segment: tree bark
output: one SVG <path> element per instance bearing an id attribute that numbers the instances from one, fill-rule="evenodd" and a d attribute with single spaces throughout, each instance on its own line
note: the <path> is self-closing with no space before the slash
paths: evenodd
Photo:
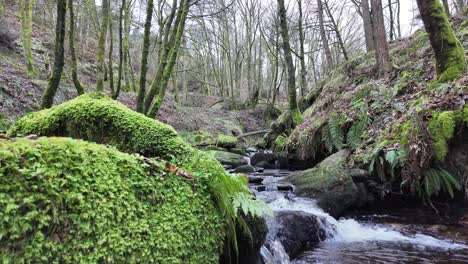
<path id="1" fill-rule="evenodd" d="M 333 67 L 333 63 L 332 56 L 325 30 L 324 21 L 323 7 L 322 0 L 317 0 L 318 14 L 319 22 L 319 26 L 321 38 L 327 62 L 327 68 L 330 69 Z"/>
<path id="2" fill-rule="evenodd" d="M 299 16 L 298 22 L 299 32 L 300 56 L 301 72 L 300 71 L 301 77 L 301 83 L 300 96 L 303 97 L 307 91 L 307 72 L 305 60 L 304 39 L 305 37 L 303 27 L 303 15 L 302 4 L 302 0 L 297 0 L 298 4 Z"/>
<path id="3" fill-rule="evenodd" d="M 102 19 L 101 23 L 98 43 L 97 60 L 97 78 L 96 89 L 99 93 L 104 91 L 105 65 L 105 43 L 109 17 L 109 0 L 102 0 Z"/>
<path id="4" fill-rule="evenodd" d="M 84 93 L 84 89 L 79 80 L 78 75 L 77 57 L 76 53 L 75 44 L 75 26 L 76 28 L 74 13 L 73 0 L 69 0 L 68 2 L 69 18 L 70 25 L 69 26 L 69 45 L 71 56 L 71 62 L 72 78 L 73 82 L 78 94 L 80 95 Z"/>
<path id="5" fill-rule="evenodd" d="M 464 72 L 466 65 L 464 54 L 464 50 L 449 22 L 442 5 L 438 0 L 417 0 L 418 8 L 426 30 L 429 35 L 430 42 L 435 55 L 437 80 L 440 82 L 445 82 L 459 78 Z"/>
<path id="6" fill-rule="evenodd" d="M 366 48 L 367 52 L 369 52 L 375 50 L 375 43 L 371 15 L 370 8 L 368 0 L 361 0 L 361 5 L 363 21 L 365 37 Z"/>
<path id="7" fill-rule="evenodd" d="M 64 63 L 64 48 L 66 12 L 66 0 L 57 0 L 57 15 L 55 33 L 55 38 L 54 65 L 51 77 L 49 80 L 48 86 L 45 91 L 42 98 L 41 107 L 42 109 L 49 108 L 53 105 L 53 100 L 56 92 L 60 83 L 61 76 L 63 71 Z"/>
<path id="8" fill-rule="evenodd" d="M 390 63 L 388 43 L 387 41 L 384 21 L 382 4 L 382 0 L 371 0 L 372 10 L 372 17 L 376 52 L 377 70 L 382 71 L 386 71 L 391 67 Z"/>
<path id="9" fill-rule="evenodd" d="M 118 75 L 117 86 L 115 92 L 112 96 L 113 99 L 117 99 L 120 93 L 121 87 L 122 76 L 124 60 L 125 60 L 124 56 L 123 45 L 123 30 L 124 16 L 124 12 L 126 5 L 126 1 L 122 0 L 121 3 L 119 18 L 119 62 Z"/>
<path id="10" fill-rule="evenodd" d="M 450 17 L 450 11 L 449 7 L 448 0 L 442 0 L 443 5 L 445 13 L 447 16 L 448 17 Z"/>
<path id="11" fill-rule="evenodd" d="M 113 20 L 112 9 L 110 5 L 109 6 L 108 30 L 109 36 L 109 45 L 108 56 L 109 82 L 109 86 L 112 96 L 114 93 L 114 82 L 113 63 L 113 50 L 114 52 L 113 42 L 114 38 L 113 33 Z"/>
<path id="12" fill-rule="evenodd" d="M 395 34 L 394 25 L 394 17 L 392 4 L 392 0 L 388 0 L 389 16 L 390 21 L 389 22 L 390 26 L 390 30 L 389 35 L 391 41 L 394 40 L 394 32 Z"/>
<path id="13" fill-rule="evenodd" d="M 278 4 L 279 12 L 281 33 L 283 41 L 284 57 L 287 65 L 288 73 L 288 79 L 289 101 L 289 109 L 293 112 L 297 112 L 298 110 L 296 95 L 296 84 L 295 71 L 291 51 L 287 21 L 284 0 L 278 0 Z"/>
<path id="14" fill-rule="evenodd" d="M 140 73 L 139 88 L 137 98 L 137 109 L 136 107 L 137 112 L 144 113 L 144 108 L 143 104 L 145 96 L 146 90 L 146 79 L 148 67 L 148 58 L 150 43 L 150 37 L 151 23 L 154 5 L 153 0 L 148 0 L 147 3 L 146 18 L 144 28 L 143 46 L 142 51 L 142 56 L 140 69 Z"/>
<path id="15" fill-rule="evenodd" d="M 21 30 L 24 49 L 27 65 L 27 72 L 29 76 L 34 76 L 35 72 L 33 64 L 32 47 L 32 29 L 33 23 L 32 18 L 33 6 L 34 0 L 21 0 L 20 5 L 21 3 Z"/>
<path id="16" fill-rule="evenodd" d="M 179 10 L 178 19 L 176 19 L 174 35 L 175 39 L 172 46 L 170 53 L 169 59 L 167 65 L 164 69 L 164 72 L 161 80 L 158 97 L 155 99 L 153 104 L 149 110 L 147 116 L 154 118 L 157 114 L 164 99 L 166 89 L 174 66 L 177 59 L 178 53 L 185 28 L 185 24 L 189 9 L 190 5 L 190 0 L 181 0 Z"/>

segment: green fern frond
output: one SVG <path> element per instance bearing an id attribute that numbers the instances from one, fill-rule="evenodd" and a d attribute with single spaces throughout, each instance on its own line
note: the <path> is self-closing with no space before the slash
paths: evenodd
<path id="1" fill-rule="evenodd" d="M 367 116 L 364 116 L 364 117 L 353 123 L 347 135 L 347 142 L 352 149 L 356 149 L 361 143 L 362 141 L 362 137 L 366 128 L 367 128 L 368 120 Z"/>
<path id="2" fill-rule="evenodd" d="M 334 146 L 339 150 L 343 149 L 344 141 L 344 135 L 342 127 L 345 121 L 342 115 L 336 115 L 332 117 L 331 117 L 328 123 L 328 129 L 331 140 Z"/>
<path id="3" fill-rule="evenodd" d="M 458 180 L 451 174 L 442 168 L 434 169 L 430 168 L 424 175 L 425 177 L 422 184 L 425 192 L 424 193 L 425 199 L 429 199 L 432 195 L 437 195 L 441 192 L 448 194 L 452 199 L 454 196 L 454 190 L 460 190 L 461 186 Z"/>

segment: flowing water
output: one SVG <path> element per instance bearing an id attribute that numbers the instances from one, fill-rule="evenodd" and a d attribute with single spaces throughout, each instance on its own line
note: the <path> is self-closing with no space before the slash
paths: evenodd
<path id="1" fill-rule="evenodd" d="M 267 203 L 273 211 L 290 210 L 306 212 L 318 216 L 321 221 L 321 226 L 327 237 L 314 248 L 304 252 L 296 259 L 290 260 L 281 243 L 273 237 L 269 237 L 260 251 L 264 262 L 269 264 L 306 263 L 468 263 L 468 243 L 465 229 L 465 235 L 460 235 L 460 232 L 454 232 L 441 235 L 437 235 L 427 230 L 425 226 L 409 225 L 397 225 L 374 220 L 380 218 L 389 218 L 389 216 L 370 215 L 366 220 L 346 219 L 335 219 L 318 207 L 316 202 L 312 199 L 297 197 L 291 192 L 278 191 L 276 186 L 287 184 L 284 177 L 290 172 L 277 170 L 267 170 L 261 174 L 257 173 L 256 176 L 265 176 L 262 184 L 266 187 L 265 191 L 258 192 L 253 189 L 259 199 Z M 267 221 L 270 226 L 273 221 Z"/>

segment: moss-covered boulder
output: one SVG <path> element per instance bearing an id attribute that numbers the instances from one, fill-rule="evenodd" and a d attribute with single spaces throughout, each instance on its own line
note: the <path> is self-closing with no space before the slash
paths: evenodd
<path id="1" fill-rule="evenodd" d="M 237 146 L 238 140 L 236 137 L 219 134 L 216 141 L 216 146 L 229 149 L 234 148 Z"/>
<path id="2" fill-rule="evenodd" d="M 243 165 L 247 165 L 247 161 L 244 159 L 242 155 L 225 151 L 210 150 L 212 151 L 207 151 L 208 155 L 212 156 L 222 164 L 225 165 L 229 165 L 233 167 L 234 168 L 236 168 Z"/>
<path id="3" fill-rule="evenodd" d="M 16 136 L 34 134 L 41 136 L 62 136 L 75 138 L 113 146 L 123 152 L 140 154 L 146 157 L 159 157 L 170 161 L 178 168 L 192 174 L 194 178 L 203 183 L 209 195 L 214 202 L 218 211 L 223 217 L 222 227 L 225 227 L 223 234 L 231 249 L 235 249 L 235 228 L 238 221 L 238 208 L 242 208 L 244 212 L 261 218 L 262 212 L 265 208 L 249 191 L 246 179 L 244 177 L 228 174 L 217 160 L 207 153 L 193 148 L 182 139 L 172 127 L 133 111 L 121 104 L 100 93 L 94 93 L 80 96 L 70 101 L 39 112 L 31 113 L 20 119 L 14 124 L 8 132 L 8 136 Z"/>
<path id="4" fill-rule="evenodd" d="M 141 154 L 147 157 L 159 157 L 169 159 L 183 155 L 190 150 L 190 146 L 180 138 L 173 128 L 129 109 L 120 103 L 100 93 L 90 93 L 78 97 L 65 103 L 41 111 L 30 113 L 18 120 L 8 131 L 8 136 L 35 134 L 41 136 L 63 136 L 86 140 L 114 146 L 124 152 Z"/>
<path id="5" fill-rule="evenodd" d="M 201 181 L 190 182 L 166 169 L 164 162 L 124 153 L 110 147 L 67 138 L 40 138 L 36 140 L 19 139 L 11 140 L 0 140 L 0 258 L 3 263 L 161 263 L 218 263 L 223 237 L 224 219 L 211 197 L 208 186 Z"/>
<path id="6" fill-rule="evenodd" d="M 317 199 L 319 206 L 332 215 L 336 217 L 340 215 L 345 209 L 352 205 L 357 200 L 358 190 L 351 177 L 349 171 L 344 168 L 347 159 L 351 152 L 345 149 L 334 154 L 312 168 L 304 171 L 300 171 L 293 173 L 289 176 L 290 181 L 296 186 L 296 192 L 300 195 L 310 197 Z"/>

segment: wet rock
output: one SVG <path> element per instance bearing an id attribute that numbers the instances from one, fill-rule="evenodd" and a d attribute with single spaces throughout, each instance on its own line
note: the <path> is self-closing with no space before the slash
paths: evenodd
<path id="1" fill-rule="evenodd" d="M 370 176 L 370 173 L 366 170 L 358 169 L 350 169 L 349 171 L 350 175 L 352 178 L 354 182 L 363 182 L 367 180 Z"/>
<path id="2" fill-rule="evenodd" d="M 249 176 L 248 178 L 248 182 L 254 184 L 258 184 L 263 182 L 263 178 L 261 177 L 253 176 Z"/>
<path id="3" fill-rule="evenodd" d="M 290 185 L 278 185 L 277 188 L 278 191 L 292 191 L 293 189 L 294 188 Z"/>
<path id="4" fill-rule="evenodd" d="M 256 149 L 258 148 L 252 147 L 247 147 L 246 150 L 246 152 L 250 153 L 259 151 Z"/>
<path id="5" fill-rule="evenodd" d="M 229 151 L 233 153 L 239 154 L 240 155 L 245 156 L 246 154 L 245 150 L 241 148 L 231 148 Z"/>
<path id="6" fill-rule="evenodd" d="M 275 165 L 270 163 L 266 161 L 260 161 L 260 162 L 256 164 L 256 166 L 261 167 L 267 169 L 275 169 Z"/>
<path id="7" fill-rule="evenodd" d="M 237 173 L 247 173 L 245 174 L 253 173 L 255 170 L 252 166 L 248 165 L 242 165 L 240 166 L 236 168 L 235 168 L 234 172 Z"/>
<path id="8" fill-rule="evenodd" d="M 325 238 L 325 233 L 321 226 L 317 216 L 300 211 L 280 211 L 275 213 L 274 219 L 272 224 L 270 233 L 272 238 L 277 239 L 281 242 L 291 259 L 297 257 L 302 252 L 312 248 Z"/>
<path id="9" fill-rule="evenodd" d="M 276 154 L 272 153 L 262 152 L 256 152 L 251 158 L 251 163 L 254 167 L 255 166 L 262 161 L 268 162 L 269 163 L 274 164 L 274 163 L 276 159 Z"/>
<path id="10" fill-rule="evenodd" d="M 237 154 L 229 152 L 223 151 L 211 150 L 213 151 L 207 151 L 215 156 L 213 157 L 216 158 L 221 164 L 225 165 L 229 165 L 233 167 L 234 168 L 236 168 L 242 165 L 246 165 L 247 161 L 244 159 L 242 155 Z"/>
<path id="11" fill-rule="evenodd" d="M 359 207 L 365 207 L 370 205 L 374 203 L 375 202 L 375 198 L 368 190 L 365 184 L 366 183 L 360 182 L 355 183 L 355 184 L 357 188 L 358 192 L 357 196 L 357 200 L 355 201 L 354 206 Z"/>
<path id="12" fill-rule="evenodd" d="M 255 170 L 255 172 L 261 173 L 264 172 L 264 168 L 262 167 L 256 167 Z"/>
<path id="13" fill-rule="evenodd" d="M 258 186 L 253 186 L 252 188 L 259 192 L 267 191 L 266 190 L 266 186 L 262 185 Z"/>
<path id="14" fill-rule="evenodd" d="M 225 170 L 229 170 L 233 168 L 232 167 L 231 165 L 223 165 L 223 167 Z"/>
<path id="15" fill-rule="evenodd" d="M 320 207 L 333 216 L 337 217 L 346 209 L 355 203 L 358 198 L 358 190 L 352 179 L 348 170 L 344 169 L 344 165 L 348 156 L 350 155 L 350 151 L 345 149 L 338 152 L 330 156 L 314 167 L 308 170 L 295 172 L 290 175 L 289 179 L 296 187 L 297 194 L 302 196 L 311 197 L 317 200 Z"/>

